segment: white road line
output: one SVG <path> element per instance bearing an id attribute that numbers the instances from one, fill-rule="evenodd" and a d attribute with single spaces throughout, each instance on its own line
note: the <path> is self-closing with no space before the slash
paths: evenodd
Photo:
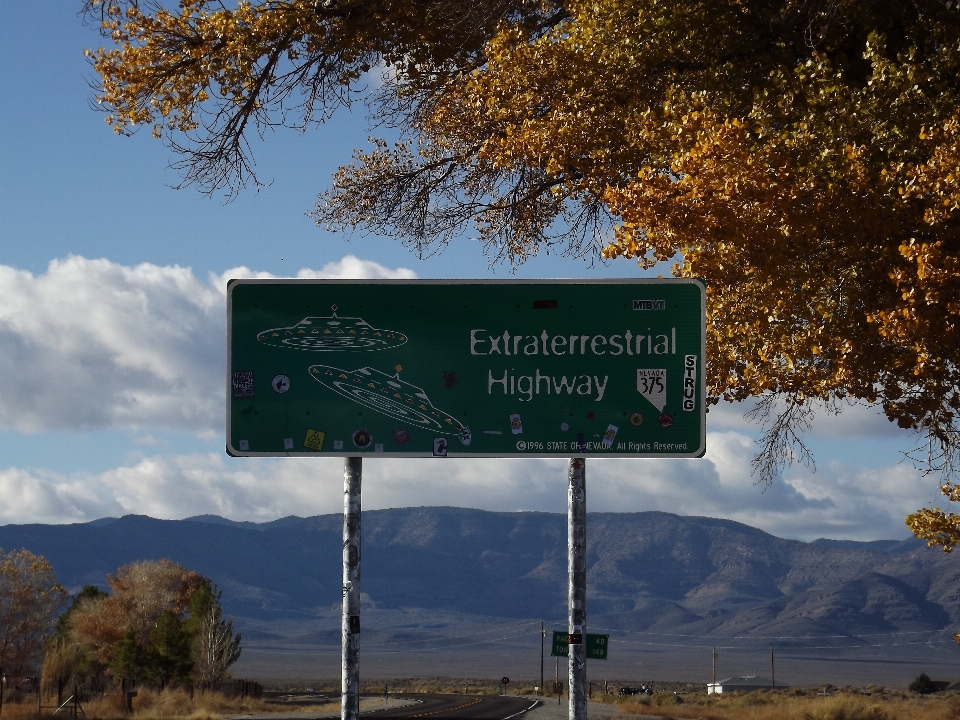
<path id="1" fill-rule="evenodd" d="M 541 701 L 535 700 L 532 705 L 525 709 L 518 712 L 505 717 L 500 720 L 510 720 L 510 718 L 513 718 L 523 714 L 531 710 L 540 704 L 541 704 Z"/>

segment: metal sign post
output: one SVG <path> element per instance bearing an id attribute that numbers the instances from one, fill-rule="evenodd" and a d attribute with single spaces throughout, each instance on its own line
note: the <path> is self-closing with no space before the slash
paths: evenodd
<path id="1" fill-rule="evenodd" d="M 571 458 L 568 467 L 568 628 L 570 635 L 568 671 L 568 686 L 569 720 L 586 720 L 586 662 L 584 640 L 586 624 L 586 521 L 585 458 Z"/>
<path id="2" fill-rule="evenodd" d="M 362 457 L 349 457 L 345 459 L 344 474 L 343 559 L 343 576 L 341 671 L 342 691 L 341 720 L 359 720 L 359 655 L 360 621 L 361 499 Z"/>

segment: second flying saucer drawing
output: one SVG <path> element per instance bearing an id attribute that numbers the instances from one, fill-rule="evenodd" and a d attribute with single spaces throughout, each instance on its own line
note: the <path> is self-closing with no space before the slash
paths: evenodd
<path id="1" fill-rule="evenodd" d="M 348 370 L 325 365 L 312 365 L 309 369 L 310 375 L 324 386 L 355 402 L 412 426 L 438 433 L 458 436 L 464 444 L 469 443 L 470 430 L 450 414 L 434 406 L 423 389 L 400 379 L 399 374 L 391 375 L 369 367 Z"/>

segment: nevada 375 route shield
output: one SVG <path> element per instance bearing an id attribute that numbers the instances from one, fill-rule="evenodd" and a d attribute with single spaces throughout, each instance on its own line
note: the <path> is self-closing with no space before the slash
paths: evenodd
<path id="1" fill-rule="evenodd" d="M 228 287 L 227 452 L 237 456 L 422 456 L 495 457 L 518 456 L 698 457 L 705 452 L 704 364 L 705 348 L 705 289 L 702 281 L 679 279 L 583 281 L 389 281 L 231 280 Z"/>

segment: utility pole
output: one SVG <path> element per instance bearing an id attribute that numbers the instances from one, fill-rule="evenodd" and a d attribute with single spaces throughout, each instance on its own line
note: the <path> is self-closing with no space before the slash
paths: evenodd
<path id="1" fill-rule="evenodd" d="M 360 566 L 362 457 L 346 457 L 344 468 L 343 563 L 341 650 L 341 720 L 359 720 L 359 644 L 360 622 Z"/>
<path id="2" fill-rule="evenodd" d="M 586 720 L 586 661 L 585 650 L 586 628 L 586 519 L 585 458 L 570 458 L 568 469 L 568 632 L 580 634 L 580 643 L 569 642 L 568 689 L 568 720 Z"/>
<path id="3" fill-rule="evenodd" d="M 774 647 L 772 643 L 770 647 L 771 669 L 771 690 L 775 690 L 775 675 L 774 652 Z"/>
<path id="4" fill-rule="evenodd" d="M 544 695 L 544 656 L 545 634 L 545 628 L 544 621 L 541 621 L 541 646 L 540 669 L 540 695 Z"/>
<path id="5" fill-rule="evenodd" d="M 562 691 L 560 684 L 559 677 L 559 657 L 556 657 L 556 673 L 555 688 L 558 693 L 558 705 L 562 704 L 561 703 Z"/>
<path id="6" fill-rule="evenodd" d="M 716 692 L 716 687 L 715 689 L 716 681 L 716 671 L 717 653 L 716 648 L 714 645 L 712 655 L 712 683 L 714 686 L 714 692 Z"/>

